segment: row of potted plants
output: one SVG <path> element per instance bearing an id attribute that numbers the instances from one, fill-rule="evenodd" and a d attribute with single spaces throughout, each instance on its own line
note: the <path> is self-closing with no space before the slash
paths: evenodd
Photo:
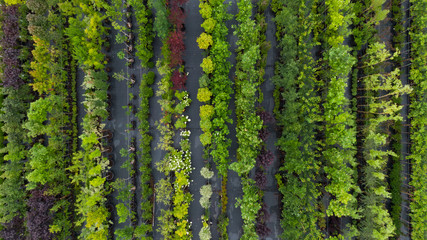
<path id="1" fill-rule="evenodd" d="M 361 219 L 358 228 L 360 238 L 386 239 L 395 235 L 395 228 L 385 203 L 386 199 L 390 198 L 388 183 L 384 180 L 387 173 L 387 164 L 389 157 L 396 155 L 393 151 L 385 149 L 391 136 L 387 126 L 396 121 L 401 121 L 400 111 L 402 107 L 399 103 L 393 102 L 392 98 L 400 96 L 405 93 L 409 93 L 412 89 L 407 85 L 403 86 L 400 80 L 400 68 L 393 68 L 389 71 L 385 70 L 387 63 L 400 53 L 396 52 L 392 55 L 385 45 L 379 39 L 374 26 L 385 19 L 388 10 L 382 10 L 382 4 L 372 8 L 369 2 L 364 1 L 355 6 L 355 17 L 353 23 L 359 31 L 353 32 L 357 44 L 355 54 L 359 60 L 353 74 L 354 82 L 357 86 L 357 111 L 358 129 L 363 137 L 364 141 L 358 145 L 360 147 L 359 162 L 362 162 L 363 173 L 361 177 L 364 183 L 362 196 L 360 202 Z M 370 15 L 365 15 L 367 10 Z"/>
<path id="2" fill-rule="evenodd" d="M 200 106 L 200 127 L 204 133 L 200 135 L 200 140 L 205 150 L 204 158 L 213 161 L 218 172 L 218 176 L 221 180 L 221 191 L 220 195 L 221 207 L 221 211 L 217 224 L 220 236 L 220 239 L 228 239 L 227 228 L 228 224 L 227 209 L 228 198 L 227 197 L 227 181 L 229 162 L 229 149 L 231 142 L 227 136 L 229 132 L 227 124 L 232 122 L 231 116 L 231 112 L 228 108 L 233 91 L 232 86 L 232 82 L 229 78 L 229 74 L 231 66 L 228 60 L 231 54 L 227 40 L 228 30 L 225 22 L 232 18 L 227 12 L 227 5 L 223 0 L 205 1 L 200 1 L 200 13 L 204 20 L 202 24 L 205 32 L 201 34 L 197 40 L 199 48 L 206 50 L 206 56 L 202 62 L 201 66 L 205 74 L 199 80 L 199 86 L 197 98 L 200 102 L 207 104 Z M 205 226 L 202 231 L 207 232 L 209 226 Z"/>
<path id="3" fill-rule="evenodd" d="M 402 206 L 407 208 L 409 205 L 408 201 L 403 203 L 402 192 L 410 192 L 401 187 L 405 184 L 404 180 L 403 165 L 401 162 L 409 160 L 406 155 L 402 153 L 402 146 L 408 143 L 401 144 L 404 134 L 410 132 L 408 124 L 403 124 L 403 121 L 398 120 L 389 128 L 392 133 L 391 142 L 390 146 L 396 155 L 391 157 L 392 161 L 392 165 L 389 172 L 391 199 L 391 208 L 390 212 L 393 223 L 396 228 L 395 233 L 396 236 L 400 236 L 402 224 L 401 220 Z M 391 24 L 393 25 L 391 33 L 393 35 L 392 40 L 393 51 L 401 50 L 401 56 L 397 56 L 394 60 L 395 67 L 399 67 L 402 68 L 406 66 L 406 63 L 409 59 L 409 54 L 405 57 L 406 54 L 402 51 L 405 49 L 405 38 L 408 34 L 403 25 L 404 21 L 403 19 L 404 13 L 401 7 L 401 3 L 396 0 L 393 0 L 390 12 L 392 17 Z M 394 103 L 399 103 L 404 100 L 404 96 L 393 98 Z M 407 112 L 409 108 L 408 106 L 404 107 L 401 112 Z"/>
<path id="4" fill-rule="evenodd" d="M 267 223 L 269 219 L 270 215 L 267 209 L 267 204 L 264 198 L 264 192 L 267 182 L 267 168 L 274 162 L 274 154 L 267 146 L 266 142 L 270 134 L 268 129 L 269 124 L 273 123 L 274 119 L 272 115 L 261 107 L 257 110 L 257 114 L 263 123 L 262 128 L 258 131 L 258 136 L 261 141 L 260 150 L 256 159 L 256 163 L 254 180 L 258 190 L 260 198 L 259 203 L 261 207 L 258 211 L 256 220 L 255 231 L 260 238 L 266 237 L 270 234 L 271 230 Z M 266 39 L 267 23 L 265 15 L 271 1 L 258 1 L 255 20 L 260 27 L 260 33 L 258 41 L 260 48 L 260 57 L 257 63 L 259 84 L 258 95 L 258 100 L 259 104 L 263 104 L 264 97 L 261 89 L 261 85 L 264 81 L 265 69 L 267 62 L 267 55 L 271 45 Z"/>
<path id="5" fill-rule="evenodd" d="M 136 120 L 131 120 L 136 113 L 136 108 L 133 103 L 135 96 L 130 92 L 127 100 L 128 104 L 122 107 L 127 110 L 126 139 L 127 145 L 120 150 L 121 160 L 125 160 L 121 164 L 121 168 L 126 169 L 128 173 L 128 178 L 118 178 L 113 182 L 113 187 L 117 193 L 116 199 L 118 203 L 114 206 L 118 217 L 118 222 L 114 224 L 126 223 L 123 227 L 115 226 L 114 236 L 119 239 L 132 239 L 141 235 L 138 226 L 137 196 L 136 192 L 137 188 L 137 161 L 138 163 L 136 140 L 132 133 L 136 128 Z M 111 24 L 113 28 L 117 31 L 115 37 L 115 43 L 125 47 L 118 52 L 117 56 L 121 59 L 125 59 L 128 70 L 133 67 L 134 59 L 134 44 L 135 38 L 132 29 L 132 7 L 129 3 L 121 1 L 113 1 L 105 6 L 107 18 L 106 23 Z M 122 71 L 113 73 L 113 78 L 119 81 L 125 80 L 129 91 L 135 86 L 136 78 L 135 74 L 126 74 Z"/>
<path id="6" fill-rule="evenodd" d="M 141 212 L 140 219 L 141 219 L 136 236 L 142 239 L 150 239 L 153 230 L 154 220 L 154 180 L 152 174 L 152 166 L 151 147 L 152 137 L 150 133 L 149 117 L 150 113 L 150 99 L 153 95 L 153 90 L 151 86 L 154 82 L 155 76 L 154 72 L 150 71 L 143 74 L 139 88 L 139 94 L 140 102 L 138 111 L 136 115 L 139 123 L 138 128 L 141 138 L 139 146 L 140 151 L 139 158 L 139 166 L 141 194 L 140 205 Z M 141 2 L 133 0 L 129 2 L 133 9 L 137 23 L 137 42 L 135 47 L 136 51 L 135 55 L 141 62 L 141 66 L 146 69 L 153 67 L 151 60 L 153 56 L 152 46 L 154 35 L 151 11 L 147 3 L 142 4 Z"/>
<path id="7" fill-rule="evenodd" d="M 105 125 L 103 121 L 108 117 L 107 104 L 108 75 L 105 69 L 106 60 L 102 48 L 106 41 L 103 37 L 107 32 L 107 28 L 102 23 L 106 16 L 98 10 L 102 10 L 102 2 L 89 3 L 77 1 L 63 3 L 59 6 L 64 15 L 68 15 L 69 25 L 65 31 L 70 40 L 73 54 L 84 74 L 83 88 L 85 100 L 83 101 L 86 111 L 82 124 L 81 145 L 82 149 L 74 154 L 73 164 L 69 169 L 72 173 L 72 181 L 77 188 L 76 205 L 76 211 L 78 215 L 75 220 L 77 226 L 81 226 L 80 238 L 89 239 L 107 239 L 109 235 L 109 211 L 106 207 L 107 195 L 111 190 L 106 182 L 106 175 L 109 168 L 109 160 L 102 154 L 111 151 L 111 147 L 106 147 L 102 140 L 106 132 L 104 129 Z"/>
<path id="8" fill-rule="evenodd" d="M 72 87 L 75 83 L 71 66 L 73 60 L 67 50 L 67 43 L 63 30 L 67 20 L 57 9 L 57 3 L 48 3 L 44 1 L 34 0 L 25 2 L 30 11 L 27 17 L 29 24 L 28 28 L 34 42 L 33 59 L 29 73 L 33 78 L 30 84 L 40 97 L 31 104 L 27 115 L 29 120 L 23 125 L 28 131 L 29 137 L 48 140 L 44 142 L 35 143 L 29 151 L 29 165 L 31 170 L 27 176 L 28 182 L 27 190 L 46 188 L 45 193 L 53 195 L 55 201 L 51 208 L 56 209 L 52 223 L 46 222 L 38 228 L 47 233 L 51 232 L 51 237 L 55 235 L 60 238 L 65 238 L 75 234 L 71 217 L 74 210 L 72 205 L 74 193 L 70 187 L 71 183 L 67 169 L 70 165 L 73 151 L 77 143 L 76 132 L 76 109 L 72 110 L 75 103 L 75 98 L 72 94 Z M 38 233 L 29 233 L 34 238 L 51 238 Z M 46 16 L 50 11 L 50 18 Z"/>
<path id="9" fill-rule="evenodd" d="M 190 229 L 191 224 L 188 220 L 188 210 L 192 197 L 188 189 L 190 183 L 189 176 L 192 170 L 191 163 L 191 155 L 189 137 L 191 132 L 185 128 L 190 119 L 184 114 L 185 110 L 191 103 L 188 92 L 184 90 L 187 74 L 184 69 L 184 63 L 182 56 L 185 49 L 184 41 L 184 24 L 185 16 L 183 6 L 187 0 L 173 1 L 156 1 L 151 3 L 157 13 L 154 23 L 154 28 L 157 32 L 163 43 L 162 52 L 162 58 L 158 60 L 157 65 L 158 71 L 162 77 L 156 95 L 162 97 L 158 102 L 161 106 L 162 116 L 157 124 L 157 128 L 160 132 L 160 139 L 159 148 L 165 152 L 164 158 L 159 162 L 156 163 L 156 168 L 167 176 L 156 183 L 156 202 L 165 205 L 166 209 L 161 209 L 161 215 L 159 218 L 159 228 L 156 230 L 161 233 L 164 238 L 191 239 L 193 234 Z M 175 132 L 179 132 L 179 146 L 175 147 L 174 140 Z"/>

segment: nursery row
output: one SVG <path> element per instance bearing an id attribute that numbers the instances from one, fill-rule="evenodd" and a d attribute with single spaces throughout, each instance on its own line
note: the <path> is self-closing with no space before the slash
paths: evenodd
<path id="1" fill-rule="evenodd" d="M 0 188 L 0 237 L 7 239 L 150 239 L 158 233 L 165 239 L 229 239 L 230 208 L 238 208 L 243 222 L 239 238 L 250 239 L 269 237 L 287 239 L 396 239 L 400 236 L 424 240 L 427 233 L 425 135 L 425 88 L 423 83 L 427 73 L 426 19 L 427 4 L 426 0 L 392 1 L 388 5 L 385 0 L 327 0 L 321 1 L 237 0 L 227 4 L 224 0 L 68 1 L 1 1 L 0 26 L 0 73 L 1 83 L 0 145 L 2 158 Z M 197 44 L 203 58 L 199 66 L 186 66 L 186 9 L 189 4 L 198 4 L 203 31 L 197 34 Z M 268 175 L 272 170 L 279 195 L 281 232 L 274 232 L 268 224 L 271 206 L 265 194 Z M 126 81 L 127 93 L 117 96 L 126 98 L 126 116 L 113 115 L 111 82 Z M 191 139 L 189 106 L 197 99 L 201 104 L 197 111 L 201 135 Z M 203 177 L 198 200 L 190 190 L 194 161 L 204 161 L 204 166 L 196 172 Z M 202 72 L 196 97 L 188 92 L 187 77 L 193 70 Z M 229 201 L 227 183 L 236 172 L 242 195 Z M 267 59 L 273 50 L 277 50 L 272 78 L 266 74 Z M 204 154 L 193 159 L 190 139 L 200 141 Z M 127 125 L 124 133 L 113 132 L 115 117 Z M 113 149 L 117 133 L 125 135 L 126 141 L 121 149 Z M 236 156 L 232 156 L 230 129 L 236 129 Z M 201 216 L 190 216 L 190 208 L 195 205 L 204 209 Z M 274 101 L 274 111 L 270 112 L 261 106 L 270 99 Z M 110 62 L 123 63 L 127 71 L 116 71 Z M 261 89 L 265 84 L 275 85 L 273 95 Z M 154 39 L 161 42 L 159 57 L 155 54 Z M 192 220 L 203 224 L 198 232 L 193 232 Z M 229 6 L 235 4 L 238 10 L 235 16 L 229 13 Z M 277 139 L 275 148 L 267 143 L 270 135 Z M 152 157 L 152 150 L 161 150 L 160 160 Z M 411 162 L 410 172 L 402 168 L 401 162 Z M 112 46 L 119 49 L 116 56 L 109 55 Z M 409 125 L 409 142 L 402 138 Z M 113 170 L 124 173 L 115 179 Z M 157 120 L 149 113 L 161 112 Z M 276 159 L 279 169 L 270 169 Z M 409 80 L 402 72 L 409 68 Z M 409 115 L 405 115 L 404 106 L 409 106 Z M 159 141 L 152 141 L 155 134 L 159 135 Z M 401 195 L 409 196 L 406 204 Z M 268 39 L 269 29 L 275 35 Z M 215 189 L 215 180 L 219 183 L 220 189 Z M 236 38 L 235 45 L 227 41 Z M 409 208 L 409 216 L 402 207 Z"/>

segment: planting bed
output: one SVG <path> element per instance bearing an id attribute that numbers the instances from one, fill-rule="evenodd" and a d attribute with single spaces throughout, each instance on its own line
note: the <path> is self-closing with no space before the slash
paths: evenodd
<path id="1" fill-rule="evenodd" d="M 426 29 L 427 0 L 294 0 L 112 0 L 86 1 L 0 0 L 0 159 L 0 239 L 92 239 L 96 240 L 117 239 L 246 239 L 427 239 L 426 190 L 427 186 L 426 125 L 427 34 Z"/>

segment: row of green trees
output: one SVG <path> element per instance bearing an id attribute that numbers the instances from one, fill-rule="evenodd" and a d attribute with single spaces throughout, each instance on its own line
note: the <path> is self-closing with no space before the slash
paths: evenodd
<path id="1" fill-rule="evenodd" d="M 47 222 L 39 228 L 45 228 L 59 238 L 66 238 L 74 234 L 74 227 L 72 221 L 74 190 L 71 185 L 67 169 L 70 165 L 72 155 L 77 149 L 77 138 L 75 90 L 75 65 L 67 50 L 67 43 L 64 34 L 66 19 L 58 10 L 58 1 L 50 2 L 34 0 L 25 2 L 31 12 L 27 16 L 29 23 L 28 28 L 34 42 L 33 59 L 30 72 L 33 81 L 30 85 L 39 94 L 39 99 L 31 103 L 27 115 L 29 120 L 23 125 L 28 131 L 28 137 L 39 139 L 46 139 L 46 142 L 35 143 L 29 151 L 29 157 L 28 162 L 30 171 L 27 177 L 27 190 L 46 188 L 45 193 L 54 196 L 57 200 L 51 209 L 52 213 L 46 213 L 54 216 L 51 223 Z M 29 233 L 34 238 L 40 238 L 36 235 Z"/>
<path id="2" fill-rule="evenodd" d="M 359 149 L 358 158 L 362 165 L 362 171 L 361 178 L 364 183 L 361 187 L 363 191 L 359 204 L 362 217 L 358 226 L 361 238 L 372 239 L 387 239 L 395 234 L 395 229 L 385 202 L 391 196 L 386 178 L 389 156 L 397 155 L 392 150 L 388 150 L 391 134 L 389 129 L 391 123 L 401 120 L 400 111 L 402 107 L 399 103 L 394 102 L 392 98 L 411 92 L 409 86 L 402 86 L 399 76 L 400 72 L 399 68 L 392 68 L 389 72 L 384 69 L 389 65 L 391 60 L 400 53 L 396 51 L 393 56 L 381 41 L 376 33 L 375 26 L 387 16 L 388 10 L 382 10 L 383 1 L 372 2 L 367 0 L 354 5 L 354 12 L 356 16 L 353 22 L 355 26 L 354 35 L 356 45 L 354 55 L 360 59 L 353 73 L 353 92 L 357 109 L 358 133 L 364 139 L 358 144 Z"/>
<path id="3" fill-rule="evenodd" d="M 275 16 L 277 45 L 280 50 L 280 55 L 276 63 L 273 81 L 275 85 L 275 109 L 276 123 L 282 129 L 276 144 L 283 155 L 283 163 L 276 177 L 280 191 L 283 195 L 282 201 L 283 205 L 281 219 L 281 225 L 284 230 L 282 235 L 283 239 L 317 239 L 323 237 L 318 224 L 323 216 L 319 209 L 319 200 L 320 193 L 318 187 L 320 163 L 318 158 L 319 150 L 316 138 L 316 134 L 320 120 L 319 109 L 320 98 L 317 93 L 318 85 L 315 74 L 316 68 L 314 59 L 310 52 L 316 43 L 316 39 L 311 37 L 317 22 L 313 9 L 316 3 L 315 1 L 289 1 L 273 0 L 271 6 Z"/>
<path id="4" fill-rule="evenodd" d="M 324 2 L 294 2 L 272 1 L 272 8 L 276 15 L 275 20 L 277 28 L 276 35 L 281 52 L 280 59 L 276 64 L 276 75 L 273 79 L 276 86 L 275 95 L 276 102 L 275 111 L 278 126 L 282 126 L 282 134 L 277 143 L 284 155 L 284 163 L 276 177 L 283 196 L 282 226 L 284 230 L 283 237 L 287 239 L 306 239 L 325 237 L 332 238 L 358 236 L 364 239 L 387 239 L 396 233 L 385 203 L 390 196 L 386 180 L 388 157 L 397 155 L 387 148 L 391 137 L 390 126 L 401 119 L 399 112 L 401 108 L 399 98 L 402 94 L 411 92 L 410 87 L 401 85 L 399 69 L 385 70 L 393 59 L 399 55 L 399 50 L 392 54 L 379 39 L 374 27 L 387 16 L 388 10 L 382 10 L 384 1 L 362 1 L 355 3 L 329 0 Z M 330 218 L 352 217 L 353 221 L 344 229 L 337 229 L 333 232 L 325 232 L 326 221 Z M 346 95 L 348 76 L 353 68 L 353 109 Z M 352 48 L 344 44 L 344 40 L 350 36 L 349 24 L 354 25 L 353 34 L 355 45 L 353 57 L 351 54 Z M 356 168 L 358 162 L 362 170 L 359 177 Z M 323 197 L 329 198 L 327 206 L 322 203 Z M 357 183 L 358 179 L 363 183 L 359 187 Z M 317 56 L 313 51 L 319 51 Z"/>
<path id="5" fill-rule="evenodd" d="M 141 206 L 140 204 L 141 214 L 140 216 L 141 220 L 139 227 L 142 230 L 140 239 L 151 239 L 152 229 L 154 219 L 153 206 L 154 180 L 152 174 L 152 164 L 151 149 L 152 137 L 150 133 L 150 127 L 149 122 L 150 110 L 149 101 L 153 94 L 152 84 L 154 83 L 155 74 L 151 70 L 148 73 L 144 74 L 141 80 L 139 91 L 140 104 L 137 115 L 139 123 L 138 128 L 141 135 L 141 141 L 139 145 L 140 153 L 139 158 L 140 168 L 139 166 L 141 193 Z M 130 4 L 133 8 L 136 20 L 137 20 L 137 42 L 135 47 L 136 51 L 135 55 L 140 59 L 142 67 L 146 69 L 152 67 L 153 63 L 150 61 L 153 56 L 153 47 L 152 45 L 154 36 L 152 14 L 148 5 L 135 0 L 131 0 Z"/>
<path id="6" fill-rule="evenodd" d="M 259 87 L 258 66 L 256 66 L 260 58 L 260 46 L 258 41 L 260 33 L 260 27 L 255 20 L 252 20 L 252 11 L 253 7 L 251 1 L 243 0 L 237 2 L 239 11 L 236 15 L 236 19 L 238 24 L 234 33 L 237 37 L 235 84 L 236 114 L 237 121 L 236 128 L 236 133 L 237 141 L 239 145 L 237 149 L 237 162 L 230 164 L 230 169 L 236 171 L 242 179 L 243 197 L 237 200 L 236 206 L 240 206 L 243 222 L 243 232 L 242 239 L 259 239 L 255 227 L 257 214 L 261 207 L 260 202 L 260 195 L 253 179 L 250 178 L 249 173 L 255 167 L 255 163 L 260 149 L 261 140 L 258 136 L 258 132 L 261 130 L 263 122 L 256 113 L 257 93 Z"/>
<path id="7" fill-rule="evenodd" d="M 410 36 L 412 45 L 411 48 L 411 57 L 412 63 L 410 71 L 410 80 L 415 88 L 411 97 L 410 117 L 411 121 L 411 154 L 409 158 L 412 166 L 411 179 L 410 185 L 413 187 L 413 193 L 410 204 L 411 212 L 411 223 L 412 233 L 411 237 L 414 239 L 427 239 L 427 180 L 426 176 L 427 168 L 427 164 L 425 147 L 427 142 L 426 125 L 426 110 L 427 112 L 426 98 L 427 60 L 427 47 L 426 43 L 427 37 L 426 27 L 427 21 L 427 2 L 420 0 L 411 1 L 411 13 L 412 19 L 411 23 Z"/>
<path id="8" fill-rule="evenodd" d="M 30 141 L 23 126 L 29 106 L 29 102 L 33 99 L 30 88 L 27 84 L 29 81 L 29 76 L 25 70 L 28 70 L 30 65 L 30 53 L 27 47 L 23 45 L 30 40 L 27 28 L 28 23 L 25 19 L 27 12 L 26 6 L 12 5 L 6 5 L 2 2 L 0 18 L 1 18 L 1 68 L 2 71 L 0 76 L 2 85 L 1 94 L 4 97 L 2 102 L 0 120 L 2 124 L 1 130 L 5 135 L 6 144 L 2 146 L 1 151 L 2 156 L 0 186 L 0 223 L 4 226 L 1 232 L 2 238 L 17 239 L 24 239 L 26 231 L 24 221 L 26 214 L 26 203 L 27 195 L 24 184 L 24 161 L 28 153 L 27 143 Z"/>
<path id="9" fill-rule="evenodd" d="M 73 56 L 85 74 L 82 86 L 85 92 L 83 104 L 86 110 L 82 124 L 81 149 L 73 155 L 72 167 L 68 167 L 72 174 L 71 178 L 77 189 L 76 198 L 76 215 L 75 222 L 77 226 L 81 227 L 80 238 L 89 239 L 107 239 L 109 235 L 110 213 L 106 207 L 107 195 L 110 191 L 105 175 L 109 167 L 109 162 L 103 155 L 107 150 L 103 141 L 105 132 L 103 120 L 108 116 L 107 108 L 107 74 L 105 70 L 105 56 L 101 49 L 105 42 L 103 38 L 107 33 L 107 28 L 101 24 L 106 17 L 101 11 L 103 2 L 99 1 L 91 3 L 80 1 L 66 1 L 59 4 L 61 12 L 68 17 L 68 26 L 65 31 L 70 40 Z"/>

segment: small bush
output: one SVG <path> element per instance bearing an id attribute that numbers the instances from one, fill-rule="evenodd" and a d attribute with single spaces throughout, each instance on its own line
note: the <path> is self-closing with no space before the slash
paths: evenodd
<path id="1" fill-rule="evenodd" d="M 208 57 L 204 58 L 200 66 L 202 67 L 203 71 L 207 74 L 209 74 L 213 72 L 214 68 L 214 64 L 211 58 L 210 57 L 209 55 Z"/>
<path id="2" fill-rule="evenodd" d="M 203 33 L 197 38 L 197 42 L 200 49 L 208 49 L 212 44 L 213 43 L 212 36 L 208 34 L 204 33 Z"/>
<path id="3" fill-rule="evenodd" d="M 205 146 L 212 143 L 211 142 L 212 134 L 210 132 L 206 132 L 200 135 L 200 142 L 201 142 L 203 146 Z"/>
<path id="4" fill-rule="evenodd" d="M 200 172 L 201 175 L 206 179 L 210 179 L 214 176 L 214 172 L 209 170 L 207 167 L 203 167 Z"/>
<path id="5" fill-rule="evenodd" d="M 209 226 L 203 226 L 200 231 L 199 234 L 199 236 L 200 240 L 210 240 L 211 238 L 211 234 Z"/>
<path id="6" fill-rule="evenodd" d="M 198 90 L 197 99 L 201 102 L 207 102 L 211 99 L 212 93 L 208 88 L 199 88 Z"/>
<path id="7" fill-rule="evenodd" d="M 200 107 L 200 118 L 203 120 L 209 119 L 213 116 L 214 112 L 214 107 L 211 105 L 204 105 Z"/>

